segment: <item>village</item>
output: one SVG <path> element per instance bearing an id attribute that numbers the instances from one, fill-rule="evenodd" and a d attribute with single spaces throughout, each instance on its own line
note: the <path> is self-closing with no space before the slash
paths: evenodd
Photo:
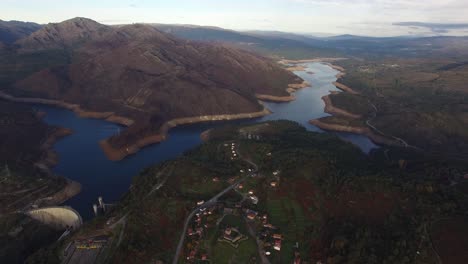
<path id="1" fill-rule="evenodd" d="M 234 251 L 242 249 L 244 244 L 254 245 L 263 264 L 280 258 L 284 238 L 282 234 L 282 230 L 271 223 L 269 215 L 257 206 L 260 201 L 253 184 L 261 178 L 267 178 L 268 184 L 267 188 L 276 189 L 280 187 L 280 171 L 275 171 L 268 175 L 263 175 L 253 168 L 240 169 L 238 176 L 227 179 L 228 184 L 235 184 L 232 191 L 236 193 L 240 199 L 234 200 L 229 198 L 221 199 L 215 204 L 200 209 L 190 223 L 186 233 L 185 252 L 185 260 L 189 263 L 214 263 L 209 257 L 219 243 L 227 245 Z M 230 142 L 223 145 L 225 151 L 229 153 L 231 160 L 239 160 L 240 156 L 236 142 Z M 301 263 L 298 242 L 294 247 L 294 263 Z M 258 136 L 249 135 L 245 138 L 258 140 Z M 221 181 L 220 177 L 213 177 L 212 182 Z M 206 201 L 199 201 L 195 206 L 202 206 Z M 250 262 L 257 263 L 257 259 L 252 258 Z M 238 182 L 242 177 L 246 177 L 244 181 Z M 267 157 L 272 155 L 268 152 Z"/>

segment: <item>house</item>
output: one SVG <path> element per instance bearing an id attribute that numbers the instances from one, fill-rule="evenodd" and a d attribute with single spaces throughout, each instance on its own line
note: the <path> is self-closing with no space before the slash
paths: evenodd
<path id="1" fill-rule="evenodd" d="M 281 251 L 281 246 L 282 240 L 275 240 L 274 246 L 273 248 L 278 251 Z"/>
<path id="2" fill-rule="evenodd" d="M 247 239 L 247 237 L 241 234 L 238 229 L 230 227 L 228 227 L 224 230 L 223 235 L 224 236 L 220 239 L 223 239 L 233 244 L 233 246 L 237 248 L 239 242 L 243 241 L 243 240 Z"/>
<path id="3" fill-rule="evenodd" d="M 256 214 L 254 213 L 249 213 L 248 212 L 247 217 L 249 220 L 254 220 L 256 216 Z"/>
<path id="4" fill-rule="evenodd" d="M 294 254 L 295 258 L 293 263 L 296 264 L 300 264 L 301 262 L 301 260 L 300 253 L 297 251 L 296 250 Z"/>
<path id="5" fill-rule="evenodd" d="M 189 235 L 187 236 L 191 236 L 195 234 L 196 233 L 194 233 L 192 228 L 188 228 L 187 234 Z"/>
<path id="6" fill-rule="evenodd" d="M 248 209 L 246 211 L 247 218 L 251 220 L 254 220 L 258 214 L 258 212 Z"/>
<path id="7" fill-rule="evenodd" d="M 256 205 L 257 203 L 258 205 L 259 200 L 257 196 L 251 195 L 253 196 L 248 197 L 250 198 L 252 203 Z"/>
<path id="8" fill-rule="evenodd" d="M 300 256 L 296 256 L 293 263 L 296 264 L 301 264 L 302 263 L 301 260 Z"/>
<path id="9" fill-rule="evenodd" d="M 272 181 L 270 184 L 271 187 L 277 187 L 277 182 L 276 181 Z"/>
<path id="10" fill-rule="evenodd" d="M 195 259 L 196 253 L 197 253 L 196 250 L 192 250 L 189 254 L 189 257 L 188 255 L 187 260 L 191 260 Z"/>
<path id="11" fill-rule="evenodd" d="M 273 238 L 276 239 L 282 240 L 280 239 L 282 239 L 282 235 L 280 234 L 273 234 Z"/>
<path id="12" fill-rule="evenodd" d="M 219 177 L 215 177 L 211 180 L 214 182 L 219 182 L 220 180 L 220 178 Z"/>
<path id="13" fill-rule="evenodd" d="M 274 171 L 273 174 L 275 176 L 276 176 L 281 172 L 279 171 Z"/>

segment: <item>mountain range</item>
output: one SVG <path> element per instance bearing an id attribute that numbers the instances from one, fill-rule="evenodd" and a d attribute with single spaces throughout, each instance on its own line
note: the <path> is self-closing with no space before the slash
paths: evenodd
<path id="1" fill-rule="evenodd" d="M 106 26 L 85 18 L 76 18 L 59 23 L 46 25 L 33 33 L 11 44 L 0 53 L 0 60 L 4 63 L 0 69 L 0 82 L 6 94 L 21 97 L 54 100 L 76 111 L 85 112 L 87 116 L 120 118 L 125 124 L 130 125 L 129 129 L 109 141 L 114 148 L 127 148 L 135 144 L 139 139 L 159 133 L 162 125 L 171 120 L 179 118 L 219 115 L 229 115 L 259 113 L 264 109 L 256 97 L 256 93 L 275 96 L 288 96 L 287 88 L 289 84 L 300 84 L 302 80 L 273 61 L 259 55 L 220 44 L 204 43 L 182 39 L 163 32 L 150 25 L 136 24 L 117 27 Z"/>

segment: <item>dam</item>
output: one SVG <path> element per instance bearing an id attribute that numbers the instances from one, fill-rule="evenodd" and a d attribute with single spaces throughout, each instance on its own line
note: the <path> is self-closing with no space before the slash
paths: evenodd
<path id="1" fill-rule="evenodd" d="M 55 229 L 60 230 L 70 229 L 75 230 L 81 226 L 83 222 L 81 217 L 79 213 L 72 208 L 67 206 L 56 206 L 54 207 L 47 207 L 29 210 L 25 214 L 36 220 Z"/>

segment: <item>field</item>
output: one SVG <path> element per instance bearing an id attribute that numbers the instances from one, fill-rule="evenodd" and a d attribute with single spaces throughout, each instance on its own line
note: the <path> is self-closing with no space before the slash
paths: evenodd
<path id="1" fill-rule="evenodd" d="M 232 246 L 226 243 L 222 242 L 218 242 L 212 247 L 213 252 L 212 259 L 211 258 L 212 263 L 218 263 L 222 264 L 233 263 L 256 263 L 255 259 L 257 259 L 257 247 L 254 240 L 250 237 L 248 240 L 241 242 L 237 249 L 233 248 Z"/>

